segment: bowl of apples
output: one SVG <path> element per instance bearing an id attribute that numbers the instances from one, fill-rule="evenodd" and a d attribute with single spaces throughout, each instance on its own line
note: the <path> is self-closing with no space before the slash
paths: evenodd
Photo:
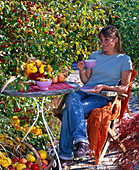
<path id="1" fill-rule="evenodd" d="M 37 80 L 35 82 L 40 89 L 41 90 L 48 90 L 49 86 L 52 84 L 52 80 L 48 79 L 41 78 L 37 78 Z"/>

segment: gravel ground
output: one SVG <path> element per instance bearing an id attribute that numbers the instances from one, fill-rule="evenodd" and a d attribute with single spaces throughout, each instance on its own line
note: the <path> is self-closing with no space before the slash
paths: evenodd
<path id="1" fill-rule="evenodd" d="M 113 167 L 113 163 L 116 158 L 115 153 L 110 153 L 106 155 L 105 156 L 101 164 L 102 165 L 94 165 L 93 159 L 89 158 L 88 159 L 76 160 L 74 164 L 73 164 L 69 167 L 66 169 L 75 170 L 81 169 L 83 170 L 87 169 L 87 170 L 89 169 L 106 170 L 104 169 L 109 170 L 113 170 L 117 169 L 114 165 Z M 135 113 L 139 111 L 139 98 L 134 96 L 132 92 L 131 94 L 129 104 L 129 109 L 131 113 Z M 76 66 L 75 65 L 75 69 L 73 73 L 69 76 L 67 80 L 70 81 L 76 82 L 80 84 L 81 86 L 83 85 L 80 80 L 79 75 L 79 71 L 78 71 Z M 126 112 L 125 116 L 129 116 Z"/>

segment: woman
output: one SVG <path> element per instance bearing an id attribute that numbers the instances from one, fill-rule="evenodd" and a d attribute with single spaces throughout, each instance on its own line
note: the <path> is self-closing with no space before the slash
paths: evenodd
<path id="1" fill-rule="evenodd" d="M 103 28 L 100 33 L 99 37 L 102 48 L 102 50 L 93 52 L 88 59 L 96 59 L 96 65 L 93 69 L 88 68 L 84 71 L 85 66 L 84 61 L 79 61 L 78 64 L 79 72 L 81 81 L 83 82 L 85 86 L 91 86 L 94 91 L 86 92 L 80 90 L 72 93 L 67 96 L 66 101 L 66 107 L 63 111 L 62 116 L 62 124 L 61 129 L 60 140 L 59 144 L 60 150 L 59 156 L 61 161 L 62 167 L 68 164 L 72 161 L 74 157 L 81 157 L 85 155 L 89 152 L 89 144 L 87 136 L 85 120 L 84 116 L 88 114 L 92 110 L 96 108 L 100 108 L 106 105 L 110 102 L 110 99 L 100 95 L 101 90 L 111 90 L 123 93 L 127 92 L 131 76 L 132 70 L 132 66 L 131 61 L 129 56 L 122 54 L 121 45 L 121 38 L 119 32 L 115 26 L 110 25 Z M 121 83 L 119 86 L 118 83 L 121 79 Z"/>

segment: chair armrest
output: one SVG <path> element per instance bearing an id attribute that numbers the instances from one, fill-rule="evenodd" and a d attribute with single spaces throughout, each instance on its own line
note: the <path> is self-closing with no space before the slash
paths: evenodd
<path id="1" fill-rule="evenodd" d="M 126 94 L 113 91 L 105 91 L 105 90 L 101 92 L 102 97 L 103 96 L 112 97 L 116 97 L 118 94 L 118 97 L 124 99 L 126 97 L 128 97 L 128 95 Z"/>

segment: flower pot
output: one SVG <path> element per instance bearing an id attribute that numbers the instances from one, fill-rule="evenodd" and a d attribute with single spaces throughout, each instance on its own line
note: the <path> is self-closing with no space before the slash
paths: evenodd
<path id="1" fill-rule="evenodd" d="M 30 73 L 29 76 L 30 80 L 37 80 L 38 77 L 43 78 L 44 74 L 45 73 Z"/>

